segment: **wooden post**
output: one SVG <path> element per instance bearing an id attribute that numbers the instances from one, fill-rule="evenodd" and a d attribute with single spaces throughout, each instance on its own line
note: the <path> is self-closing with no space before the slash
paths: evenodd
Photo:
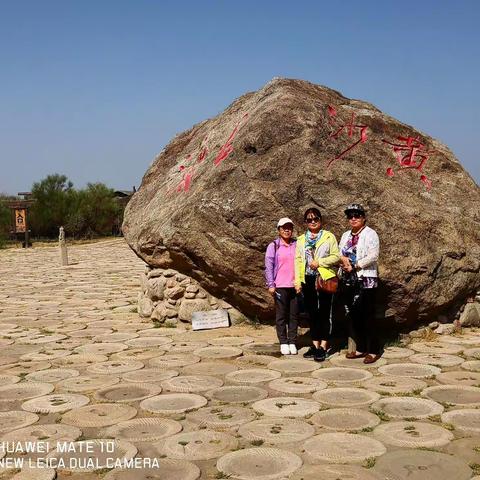
<path id="1" fill-rule="evenodd" d="M 67 247 L 66 245 L 64 228 L 62 225 L 59 230 L 59 247 L 60 253 L 61 265 L 64 266 L 68 265 L 68 260 Z"/>

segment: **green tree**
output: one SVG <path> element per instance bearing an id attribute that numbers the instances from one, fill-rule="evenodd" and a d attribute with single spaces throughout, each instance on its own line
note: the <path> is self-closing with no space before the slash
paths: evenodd
<path id="1" fill-rule="evenodd" d="M 53 174 L 38 182 L 34 183 L 32 187 L 32 195 L 35 201 L 31 213 L 31 230 L 35 235 L 53 237 L 57 235 L 59 227 L 66 223 L 68 217 L 72 210 L 74 201 L 75 193 L 72 182 L 64 175 Z"/>
<path id="2" fill-rule="evenodd" d="M 110 235 L 112 232 L 112 227 L 119 215 L 121 215 L 121 208 L 114 197 L 114 190 L 109 188 L 104 183 L 89 183 L 85 189 L 75 192 L 72 198 L 72 207 L 66 225 L 67 233 L 74 235 L 81 235 L 89 237 L 100 235 Z"/>
<path id="3" fill-rule="evenodd" d="M 0 248 L 4 247 L 7 238 L 10 231 L 12 227 L 12 215 L 11 210 L 5 203 L 5 201 L 14 198 L 5 194 L 0 194 Z"/>

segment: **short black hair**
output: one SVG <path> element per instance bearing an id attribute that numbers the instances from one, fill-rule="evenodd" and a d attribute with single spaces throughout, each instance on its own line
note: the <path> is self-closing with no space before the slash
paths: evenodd
<path id="1" fill-rule="evenodd" d="M 317 208 L 313 207 L 308 209 L 307 209 L 304 214 L 304 221 L 306 221 L 308 215 L 313 213 L 315 215 L 321 220 L 322 220 L 322 216 L 320 210 Z"/>

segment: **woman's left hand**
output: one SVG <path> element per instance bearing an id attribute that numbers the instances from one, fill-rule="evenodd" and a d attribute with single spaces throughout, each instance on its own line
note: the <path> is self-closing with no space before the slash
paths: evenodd
<path id="1" fill-rule="evenodd" d="M 309 267 L 313 270 L 317 270 L 319 266 L 319 265 L 318 261 L 314 260 L 312 260 L 309 265 Z"/>

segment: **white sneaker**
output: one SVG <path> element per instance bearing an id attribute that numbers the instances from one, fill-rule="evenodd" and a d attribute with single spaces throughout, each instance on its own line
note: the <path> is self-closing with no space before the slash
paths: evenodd
<path id="1" fill-rule="evenodd" d="M 289 345 L 287 344 L 281 344 L 280 347 L 281 353 L 284 355 L 289 355 L 290 353 Z"/>
<path id="2" fill-rule="evenodd" d="M 290 354 L 295 355 L 298 353 L 297 350 L 296 345 L 294 344 L 289 344 L 289 348 Z"/>

